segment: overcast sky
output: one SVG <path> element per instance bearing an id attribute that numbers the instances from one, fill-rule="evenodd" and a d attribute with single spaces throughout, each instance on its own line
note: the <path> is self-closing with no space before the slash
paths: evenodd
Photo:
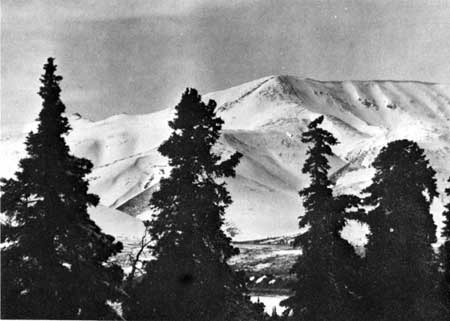
<path id="1" fill-rule="evenodd" d="M 195 87 L 202 93 L 218 90 L 272 74 L 287 74 L 324 80 L 377 79 L 420 80 L 450 84 L 450 0 L 394 0 L 390 1 L 308 0 L 179 0 L 1 0 L 2 12 L 1 41 L 2 125 L 17 124 L 35 119 L 41 107 L 41 101 L 37 94 L 42 67 L 49 55 L 55 57 L 62 77 L 62 98 L 70 113 L 77 112 L 88 118 L 95 120 L 119 113 L 146 113 L 175 105 L 185 87 Z"/>

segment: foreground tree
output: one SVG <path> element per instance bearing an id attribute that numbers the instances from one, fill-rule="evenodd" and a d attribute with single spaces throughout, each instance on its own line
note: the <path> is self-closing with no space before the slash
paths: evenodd
<path id="1" fill-rule="evenodd" d="M 440 253 L 442 261 L 444 272 L 443 278 L 441 286 L 442 296 L 442 301 L 445 308 L 446 312 L 447 319 L 450 319 L 450 203 L 446 205 L 446 209 L 443 214 L 444 218 L 444 226 L 442 231 L 442 235 L 444 242 L 441 247 Z M 450 188 L 445 189 L 447 196 L 450 196 Z"/>
<path id="2" fill-rule="evenodd" d="M 338 143 L 335 137 L 329 132 L 319 127 L 325 117 L 321 116 L 308 125 L 308 130 L 302 134 L 302 143 L 312 144 L 307 152 L 308 156 L 303 167 L 302 172 L 310 175 L 310 185 L 299 192 L 303 200 L 305 214 L 300 217 L 299 225 L 301 229 L 309 229 L 296 238 L 295 245 L 300 246 L 303 252 L 293 267 L 293 272 L 297 275 L 297 280 L 293 287 L 294 295 L 281 303 L 292 312 L 294 320 L 349 320 L 356 319 L 356 310 L 357 298 L 354 290 L 357 277 L 357 267 L 360 261 L 351 245 L 341 238 L 340 233 L 345 224 L 347 207 L 358 206 L 358 198 L 350 196 L 334 197 L 331 189 L 332 183 L 327 175 L 330 168 L 328 157 L 333 155 L 331 147 Z"/>
<path id="3" fill-rule="evenodd" d="M 122 280 L 122 271 L 120 267 L 107 264 L 108 258 L 120 251 L 123 245 L 115 243 L 113 237 L 103 234 L 99 228 L 89 217 L 87 210 L 88 206 L 95 206 L 98 202 L 98 196 L 88 193 L 88 183 L 84 177 L 92 170 L 92 165 L 88 160 L 77 158 L 70 154 L 64 138 L 70 129 L 67 118 L 62 116 L 66 106 L 61 102 L 59 83 L 63 77 L 55 75 L 56 66 L 50 57 L 44 67 L 45 72 L 41 79 L 42 84 L 39 93 L 43 100 L 43 108 L 39 114 L 37 131 L 28 135 L 26 142 L 27 157 L 21 160 L 15 178 L 2 181 L 1 211 L 6 218 L 2 225 L 2 241 L 4 245 L 1 255 L 1 317 L 19 319 L 92 319 L 111 318 L 116 316 L 106 301 L 116 301 L 119 297 L 118 289 Z"/>
<path id="4" fill-rule="evenodd" d="M 217 179 L 233 176 L 241 155 L 236 152 L 228 159 L 221 162 L 221 157 L 213 153 L 212 149 L 219 137 L 223 122 L 215 113 L 216 105 L 214 101 L 204 104 L 195 89 L 188 89 L 183 95 L 180 103 L 175 107 L 176 113 L 175 119 L 169 122 L 169 126 L 173 129 L 172 136 L 159 147 L 159 153 L 169 158 L 169 163 L 172 168 L 170 176 L 161 180 L 160 189 L 153 194 L 150 204 L 156 214 L 150 226 L 150 233 L 155 243 L 151 247 L 156 259 L 147 263 L 143 280 L 128 290 L 130 296 L 124 306 L 125 317 L 129 319 L 174 320 L 252 320 L 253 313 L 251 304 L 244 294 L 245 289 L 243 276 L 233 271 L 227 264 L 227 260 L 239 251 L 230 244 L 231 239 L 222 232 L 224 210 L 232 201 L 224 182 L 217 182 Z"/>
<path id="5" fill-rule="evenodd" d="M 372 164 L 376 171 L 372 184 L 364 191 L 369 194 L 364 202 L 374 208 L 369 212 L 368 221 L 371 232 L 366 251 L 367 265 L 365 275 L 367 282 L 367 320 L 411 321 L 416 320 L 442 320 L 438 286 L 438 270 L 432 245 L 436 240 L 436 228 L 430 210 L 430 204 L 437 195 L 435 173 L 425 156 L 424 151 L 414 142 L 407 140 L 399 140 L 390 143 L 383 148 Z"/>

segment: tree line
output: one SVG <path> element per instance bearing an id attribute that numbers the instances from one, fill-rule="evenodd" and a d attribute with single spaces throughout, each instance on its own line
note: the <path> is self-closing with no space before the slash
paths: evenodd
<path id="1" fill-rule="evenodd" d="M 145 263 L 143 276 L 126 275 L 112 259 L 123 249 L 122 244 L 103 232 L 89 217 L 87 209 L 99 203 L 99 196 L 89 193 L 87 177 L 93 166 L 90 161 L 72 155 L 64 138 L 71 129 L 60 97 L 62 76 L 57 75 L 53 57 L 47 59 L 39 93 L 43 101 L 36 132 L 29 133 L 26 140 L 27 156 L 21 160 L 14 178 L 1 180 L 1 317 L 19 319 L 85 319 L 254 321 L 272 320 L 339 321 L 363 320 L 374 321 L 441 321 L 450 319 L 450 203 L 446 207 L 442 246 L 436 250 L 436 227 L 430 212 L 430 204 L 438 195 L 434 171 L 421 148 L 414 141 L 402 140 L 391 142 L 381 150 L 373 163 L 375 174 L 370 185 L 359 195 L 334 195 L 328 159 L 338 141 L 332 134 L 321 127 L 323 115 L 312 121 L 302 136 L 302 142 L 309 145 L 302 172 L 310 177 L 310 184 L 299 192 L 304 204 L 304 214 L 299 217 L 299 227 L 303 232 L 293 242 L 303 250 L 292 268 L 297 280 L 291 285 L 292 295 L 281 304 L 287 307 L 283 316 L 267 316 L 261 304 L 250 302 L 244 271 L 234 271 L 227 263 L 228 259 L 239 252 L 223 229 L 225 209 L 233 202 L 223 178 L 233 177 L 242 154 L 236 152 L 225 159 L 213 152 L 213 147 L 220 137 L 223 121 L 216 113 L 216 103 L 212 100 L 205 104 L 195 89 L 186 89 L 175 109 L 175 117 L 169 124 L 173 133 L 157 150 L 170 161 L 171 174 L 161 180 L 159 189 L 153 193 L 149 203 L 155 214 L 152 220 L 145 224 L 152 241 L 143 243 L 151 251 L 153 259 Z M 366 223 L 371 229 L 363 256 L 357 255 L 353 247 L 341 237 L 341 232 L 349 218 Z"/>
<path id="2" fill-rule="evenodd" d="M 307 231 L 296 238 L 297 244 L 301 246 L 303 253 L 292 268 L 298 279 L 293 287 L 294 295 L 281 303 L 288 308 L 285 317 L 292 315 L 293 320 L 346 320 L 401 321 L 448 320 L 450 316 L 449 249 L 450 205 L 447 205 L 445 228 L 442 235 L 445 240 L 439 251 L 434 251 L 433 246 L 436 242 L 436 228 L 430 209 L 431 202 L 438 195 L 434 171 L 421 148 L 415 142 L 403 139 L 391 142 L 382 148 L 372 164 L 375 174 L 370 185 L 362 191 L 363 198 L 353 195 L 334 195 L 328 172 L 330 168 L 327 157 L 333 155 L 331 147 L 338 143 L 331 133 L 319 127 L 325 117 L 321 116 L 309 124 L 308 130 L 302 134 L 302 142 L 310 144 L 303 170 L 310 178 L 310 185 L 300 191 L 306 213 L 300 217 L 300 227 L 308 227 Z M 363 257 L 358 256 L 350 245 L 340 235 L 346 221 L 351 219 L 369 224 L 370 232 Z"/>

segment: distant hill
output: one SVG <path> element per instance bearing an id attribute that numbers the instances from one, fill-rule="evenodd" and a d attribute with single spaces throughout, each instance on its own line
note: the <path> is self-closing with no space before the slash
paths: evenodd
<path id="1" fill-rule="evenodd" d="M 392 140 L 403 138 L 415 140 L 424 148 L 438 174 L 439 187 L 442 192 L 450 172 L 450 87 L 438 84 L 408 81 L 320 81 L 289 76 L 270 76 L 224 90 L 203 95 L 204 100 L 213 99 L 217 101 L 219 114 L 225 121 L 223 134 L 216 151 L 226 156 L 236 150 L 244 155 L 238 168 L 236 177 L 227 181 L 234 202 L 227 212 L 226 221 L 238 230 L 235 240 L 261 239 L 298 233 L 297 219 L 302 213 L 301 202 L 297 193 L 309 180 L 301 172 L 307 147 L 299 140 L 309 122 L 320 115 L 325 115 L 324 127 L 335 135 L 340 142 L 330 160 L 337 193 L 356 192 L 368 184 L 373 173 L 370 164 L 382 146 Z M 93 161 L 95 168 L 91 176 L 91 191 L 100 195 L 102 205 L 125 212 L 134 217 L 149 218 L 151 213 L 147 204 L 161 177 L 169 174 L 170 170 L 165 159 L 157 151 L 157 147 L 171 134 L 167 123 L 173 116 L 173 107 L 159 112 L 142 115 L 117 115 L 95 123 L 76 115 L 70 117 L 73 130 L 68 139 L 72 152 Z M 1 141 L 2 164 L 0 176 L 11 176 L 19 159 L 24 153 L 23 143 L 26 132 L 4 132 Z M 355 243 L 364 242 L 364 231 L 354 223 L 343 233 Z M 123 233 L 131 237 L 140 233 L 141 229 L 128 222 Z M 442 209 L 442 200 L 433 203 L 436 221 L 440 222 L 439 214 Z M 118 225 L 121 221 L 115 211 Z"/>

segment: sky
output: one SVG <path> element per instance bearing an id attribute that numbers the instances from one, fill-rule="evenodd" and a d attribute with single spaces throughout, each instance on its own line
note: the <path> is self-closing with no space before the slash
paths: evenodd
<path id="1" fill-rule="evenodd" d="M 40 74 L 48 56 L 55 57 L 59 73 L 63 76 L 61 97 L 69 113 L 79 113 L 86 118 L 97 120 L 119 113 L 140 114 L 156 111 L 175 105 L 186 87 L 194 87 L 204 94 L 270 75 L 285 74 L 321 80 L 367 80 L 374 79 L 417 80 L 450 84 L 450 0 L 244 0 L 1 0 L 1 126 L 20 126 L 36 118 L 42 104 L 38 95 Z"/>

